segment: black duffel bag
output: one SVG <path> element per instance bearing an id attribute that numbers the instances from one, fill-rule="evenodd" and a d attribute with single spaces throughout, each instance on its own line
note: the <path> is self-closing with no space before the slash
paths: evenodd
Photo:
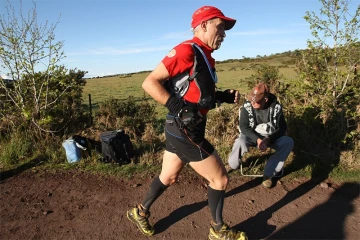
<path id="1" fill-rule="evenodd" d="M 124 130 L 116 130 L 114 131 L 108 131 L 101 133 L 100 137 L 102 149 L 102 156 L 104 162 L 112 162 L 119 163 L 123 164 L 130 163 L 132 158 L 134 157 L 134 153 L 133 146 L 130 139 L 129 135 L 125 134 Z"/>

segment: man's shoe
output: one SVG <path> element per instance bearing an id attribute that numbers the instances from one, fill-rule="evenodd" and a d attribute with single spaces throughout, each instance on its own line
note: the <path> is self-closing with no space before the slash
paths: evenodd
<path id="1" fill-rule="evenodd" d="M 154 230 L 152 226 L 149 223 L 148 218 L 150 217 L 150 213 L 149 212 L 146 214 L 141 211 L 140 211 L 139 207 L 135 207 L 127 211 L 127 217 L 131 222 L 135 224 L 140 231 L 145 235 L 147 236 L 151 236 L 154 234 Z"/>
<path id="2" fill-rule="evenodd" d="M 269 177 L 264 176 L 262 184 L 265 188 L 270 188 L 274 185 L 273 184 L 272 178 L 267 178 Z"/>
<path id="3" fill-rule="evenodd" d="M 213 227 L 211 225 L 210 230 L 208 237 L 209 240 L 248 240 L 247 236 L 246 236 L 245 232 L 242 232 L 231 229 L 225 224 L 223 224 L 223 225 L 219 231 L 215 231 Z"/>

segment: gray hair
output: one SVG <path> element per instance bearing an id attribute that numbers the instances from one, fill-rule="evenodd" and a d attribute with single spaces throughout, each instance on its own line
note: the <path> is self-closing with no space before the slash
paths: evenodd
<path id="1" fill-rule="evenodd" d="M 200 24 L 201 25 L 200 23 L 199 25 L 194 28 L 191 29 L 193 33 L 194 34 L 200 30 L 201 28 Z"/>
<path id="2" fill-rule="evenodd" d="M 201 27 L 201 22 L 199 25 L 194 28 L 191 29 L 193 33 L 194 34 L 199 31 Z M 214 21 L 213 20 L 216 18 L 213 18 L 211 19 L 205 21 L 210 23 Z"/>

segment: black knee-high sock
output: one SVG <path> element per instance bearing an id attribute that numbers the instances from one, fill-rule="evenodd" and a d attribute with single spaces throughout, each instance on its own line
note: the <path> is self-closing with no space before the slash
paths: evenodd
<path id="1" fill-rule="evenodd" d="M 142 203 L 142 207 L 144 207 L 144 211 L 146 214 L 151 206 L 160 195 L 166 190 L 167 186 L 162 183 L 159 178 L 158 176 L 152 183 L 151 182 L 150 188 L 143 202 Z"/>
<path id="2" fill-rule="evenodd" d="M 215 190 L 208 186 L 208 201 L 212 217 L 213 218 L 213 222 L 221 228 L 221 227 L 223 223 L 222 214 L 223 210 L 224 200 L 225 190 Z M 217 230 L 219 229 L 214 229 Z"/>

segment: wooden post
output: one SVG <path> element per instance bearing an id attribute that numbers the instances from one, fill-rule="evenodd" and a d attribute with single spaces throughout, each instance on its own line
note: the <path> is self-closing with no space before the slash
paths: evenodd
<path id="1" fill-rule="evenodd" d="M 89 99 L 89 103 L 90 117 L 90 121 L 91 125 L 93 125 L 92 110 L 91 95 L 91 94 L 88 95 Z"/>

